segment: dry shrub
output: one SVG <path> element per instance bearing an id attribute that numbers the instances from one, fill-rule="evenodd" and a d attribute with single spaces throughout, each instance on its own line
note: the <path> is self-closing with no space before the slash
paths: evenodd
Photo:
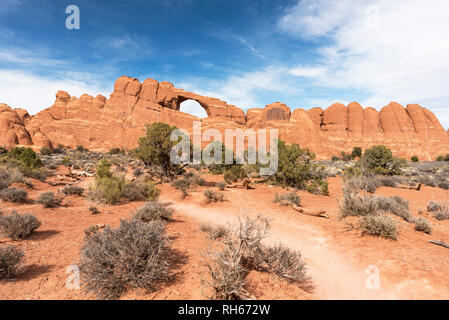
<path id="1" fill-rule="evenodd" d="M 429 234 L 431 234 L 432 230 L 432 228 L 430 224 L 426 219 L 422 218 L 418 218 L 415 222 L 415 230 Z"/>
<path id="2" fill-rule="evenodd" d="M 377 203 L 378 209 L 389 212 L 400 217 L 406 221 L 410 223 L 414 222 L 414 218 L 412 216 L 409 211 L 409 202 L 400 197 L 396 195 L 392 197 L 376 196 Z"/>
<path id="3" fill-rule="evenodd" d="M 23 239 L 24 238 L 36 230 L 41 224 L 41 222 L 34 215 L 30 214 L 19 214 L 15 211 L 12 211 L 12 213 L 8 215 L 0 215 L 0 231 L 6 235 L 13 240 Z"/>
<path id="4" fill-rule="evenodd" d="M 239 219 L 239 225 L 228 229 L 222 240 L 222 245 L 211 250 L 208 254 L 210 261 L 207 265 L 211 279 L 208 283 L 214 292 L 213 298 L 229 300 L 248 298 L 249 294 L 246 292 L 245 285 L 246 278 L 251 270 L 256 270 L 264 272 L 271 272 L 288 281 L 297 283 L 305 286 L 311 280 L 306 275 L 305 265 L 302 260 L 300 253 L 291 250 L 280 245 L 272 247 L 264 246 L 261 242 L 268 234 L 270 226 L 269 221 L 265 218 L 257 216 L 254 220 L 245 215 Z M 309 284 L 308 288 L 312 288 Z"/>
<path id="5" fill-rule="evenodd" d="M 283 194 L 279 195 L 276 192 L 274 200 L 275 203 L 279 203 L 284 206 L 294 205 L 298 205 L 298 207 L 301 203 L 301 200 L 299 195 L 294 191 L 290 191 L 292 192 L 287 192 Z"/>
<path id="6" fill-rule="evenodd" d="M 170 219 L 173 213 L 173 209 L 165 207 L 159 203 L 155 202 L 148 202 L 138 209 L 132 214 L 132 218 L 139 220 L 145 223 L 156 220 L 166 220 L 166 221 Z"/>
<path id="7" fill-rule="evenodd" d="M 434 217 L 438 220 L 445 220 L 449 219 L 449 203 L 446 201 L 438 202 L 434 201 L 430 201 L 427 205 L 427 210 L 434 213 Z"/>
<path id="8" fill-rule="evenodd" d="M 62 200 L 61 198 L 55 197 L 55 196 L 53 192 L 46 192 L 44 193 L 43 193 L 38 196 L 37 203 L 41 204 L 45 207 L 43 208 L 52 208 L 57 207 L 61 204 Z"/>
<path id="9" fill-rule="evenodd" d="M 217 192 L 210 190 L 206 190 L 202 193 L 204 194 L 206 203 L 217 202 L 222 202 L 226 199 L 224 199 L 224 194 L 219 192 Z"/>
<path id="10" fill-rule="evenodd" d="M 17 247 L 12 245 L 5 245 L 0 247 L 0 279 L 9 279 L 14 277 L 18 274 L 24 269 L 22 264 L 24 256 L 25 255 L 23 251 Z"/>
<path id="11" fill-rule="evenodd" d="M 371 214 L 375 214 L 378 210 L 376 198 L 373 196 L 369 196 L 366 194 L 361 194 L 352 192 L 345 188 L 343 192 L 343 199 L 340 206 L 341 217 L 352 216 L 365 216 Z"/>
<path id="12" fill-rule="evenodd" d="M 219 190 L 224 191 L 227 185 L 226 182 L 219 182 L 216 184 L 219 189 Z"/>
<path id="13" fill-rule="evenodd" d="M 66 195 L 76 195 L 81 196 L 83 194 L 84 190 L 84 188 L 77 186 L 70 186 L 63 188 L 62 192 Z"/>
<path id="14" fill-rule="evenodd" d="M 159 198 L 160 194 L 160 189 L 156 188 L 155 183 L 146 181 L 143 179 L 137 179 L 126 184 L 124 190 L 124 198 L 129 201 L 142 201 L 144 200 L 155 201 Z"/>
<path id="15" fill-rule="evenodd" d="M 395 221 L 386 216 L 380 215 L 378 216 L 365 216 L 360 219 L 359 224 L 362 231 L 362 234 L 366 234 L 390 239 L 397 240 L 397 234 L 398 234 L 396 225 Z"/>
<path id="16" fill-rule="evenodd" d="M 199 174 L 194 171 L 189 171 L 191 172 L 184 173 L 181 178 L 177 179 L 172 182 L 172 186 L 181 191 L 182 193 L 181 195 L 183 199 L 189 195 L 188 191 L 195 188 L 198 186 L 204 186 L 206 182 Z"/>
<path id="17" fill-rule="evenodd" d="M 168 278 L 168 261 L 169 243 L 165 233 L 165 224 L 160 221 L 153 221 L 146 223 L 134 219 L 130 221 L 121 220 L 118 228 L 112 229 L 107 225 L 102 232 L 95 232 L 90 238 L 86 238 L 81 250 L 80 267 L 81 277 L 83 281 L 83 288 L 86 292 L 94 294 L 100 298 L 113 299 L 119 297 L 130 288 L 151 290 L 156 288 L 157 283 Z"/>
<path id="18" fill-rule="evenodd" d="M 27 202 L 26 201 L 28 195 L 27 191 L 21 189 L 13 188 L 8 188 L 0 191 L 0 197 L 3 201 L 21 203 Z"/>
<path id="19" fill-rule="evenodd" d="M 228 230 L 226 227 L 218 225 L 218 226 L 213 225 L 206 223 L 201 223 L 199 228 L 202 232 L 206 234 L 206 235 L 209 239 L 216 240 L 222 238 L 226 236 L 228 232 Z"/>
<path id="20" fill-rule="evenodd" d="M 13 183 L 20 182 L 24 182 L 24 177 L 22 173 L 18 168 L 6 166 L 0 166 L 0 190 L 7 188 Z"/>
<path id="21" fill-rule="evenodd" d="M 375 177 L 370 175 L 367 175 L 363 176 L 345 176 L 344 180 L 345 186 L 355 192 L 361 191 L 365 191 L 370 193 L 374 193 L 379 185 Z"/>

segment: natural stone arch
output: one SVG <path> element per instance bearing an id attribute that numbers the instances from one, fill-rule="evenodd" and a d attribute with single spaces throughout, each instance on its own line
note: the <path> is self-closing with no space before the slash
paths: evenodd
<path id="1" fill-rule="evenodd" d="M 199 118 L 204 118 L 209 117 L 211 116 L 211 112 L 209 106 L 206 104 L 201 102 L 200 99 L 197 99 L 190 97 L 179 96 L 177 100 L 177 105 L 176 110 L 182 111 L 184 112 L 186 111 L 181 110 L 181 104 L 184 102 L 189 101 L 193 101 L 200 105 L 204 110 L 206 114 L 205 115 L 205 116 Z"/>

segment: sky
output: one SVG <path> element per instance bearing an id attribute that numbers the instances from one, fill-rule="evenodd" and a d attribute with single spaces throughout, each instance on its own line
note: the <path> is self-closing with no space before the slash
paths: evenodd
<path id="1" fill-rule="evenodd" d="M 21 106 L 33 114 L 53 104 L 57 90 L 64 90 L 75 96 L 85 93 L 109 96 L 118 77 L 125 75 L 143 80 L 149 78 L 172 82 L 176 87 L 224 100 L 245 110 L 279 101 L 288 105 L 291 109 L 319 107 L 325 108 L 336 102 L 347 104 L 356 100 L 364 106 L 379 109 L 393 100 L 404 105 L 417 103 L 433 111 L 445 128 L 449 127 L 449 4 L 447 0 L 248 0 L 95 0 L 71 1 L 59 0 L 0 0 L 0 101 L 16 108 Z M 74 4 L 80 9 L 80 29 L 66 29 L 66 7 Z M 180 110 L 205 117 L 204 110 L 193 102 L 184 102 Z"/>

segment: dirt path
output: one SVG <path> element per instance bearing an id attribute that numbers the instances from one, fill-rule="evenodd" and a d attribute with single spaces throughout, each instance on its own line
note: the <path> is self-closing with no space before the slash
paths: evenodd
<path id="1" fill-rule="evenodd" d="M 312 200 L 315 206 L 320 203 L 320 208 L 325 208 L 330 215 L 330 220 L 301 215 L 291 209 L 271 203 L 274 193 L 281 189 L 258 185 L 259 192 L 233 189 L 225 191 L 227 202 L 218 204 L 204 205 L 201 189 L 185 200 L 181 200 L 176 192 L 165 192 L 162 200 L 170 203 L 177 212 L 189 219 L 220 224 L 235 223 L 242 211 L 252 216 L 261 213 L 270 217 L 272 228 L 266 243 L 281 243 L 293 249 L 300 250 L 307 264 L 309 274 L 312 278 L 315 288 L 312 299 L 427 299 L 448 297 L 447 283 L 442 285 L 438 282 L 427 278 L 425 273 L 413 278 L 413 272 L 408 275 L 403 271 L 411 268 L 408 261 L 394 261 L 389 255 L 401 256 L 399 251 L 395 253 L 396 242 L 370 237 L 361 237 L 355 233 L 344 234 L 344 223 L 338 220 L 338 199 L 330 197 L 323 197 L 301 194 L 305 201 Z M 379 287 L 375 288 L 375 277 L 372 272 L 379 272 Z M 378 248 L 383 246 L 388 253 L 379 255 Z M 407 266 L 402 269 L 402 274 L 398 274 L 397 270 L 402 264 Z M 357 246 L 359 241 L 361 247 L 368 246 L 361 250 Z M 425 246 L 427 242 L 423 241 L 419 243 Z M 445 251 L 437 251 L 444 255 Z"/>

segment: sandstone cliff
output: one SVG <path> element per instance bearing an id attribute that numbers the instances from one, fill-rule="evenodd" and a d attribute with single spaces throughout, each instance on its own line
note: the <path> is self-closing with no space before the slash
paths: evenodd
<path id="1" fill-rule="evenodd" d="M 307 110 L 297 109 L 291 111 L 289 107 L 279 102 L 268 105 L 264 108 L 249 109 L 245 115 L 244 111 L 219 99 L 201 96 L 175 87 L 170 83 L 147 79 L 141 84 L 137 79 L 124 76 L 116 81 L 114 91 L 109 97 L 84 95 L 76 98 L 63 91 L 57 92 L 55 104 L 32 117 L 24 109 L 13 109 L 4 104 L 0 104 L 0 145 L 8 148 L 17 145 L 32 145 L 38 147 L 52 147 L 60 144 L 72 147 L 82 145 L 90 149 L 107 150 L 115 147 L 134 148 L 146 125 L 158 121 L 178 126 L 192 133 L 192 120 L 201 120 L 203 129 L 214 128 L 223 131 L 227 128 L 278 128 L 280 138 L 290 143 L 296 143 L 311 149 L 321 158 L 328 158 L 343 151 L 350 152 L 355 145 L 364 149 L 377 144 L 384 144 L 391 148 L 395 155 L 406 158 L 416 155 L 423 160 L 434 160 L 437 155 L 449 153 L 449 136 L 432 112 L 415 104 L 404 107 L 393 101 L 379 112 L 373 108 L 364 108 L 354 101 L 348 105 L 334 104 L 325 109 L 315 108 Z M 187 100 L 197 101 L 207 112 L 208 117 L 204 119 L 179 111 L 181 103 Z"/>

